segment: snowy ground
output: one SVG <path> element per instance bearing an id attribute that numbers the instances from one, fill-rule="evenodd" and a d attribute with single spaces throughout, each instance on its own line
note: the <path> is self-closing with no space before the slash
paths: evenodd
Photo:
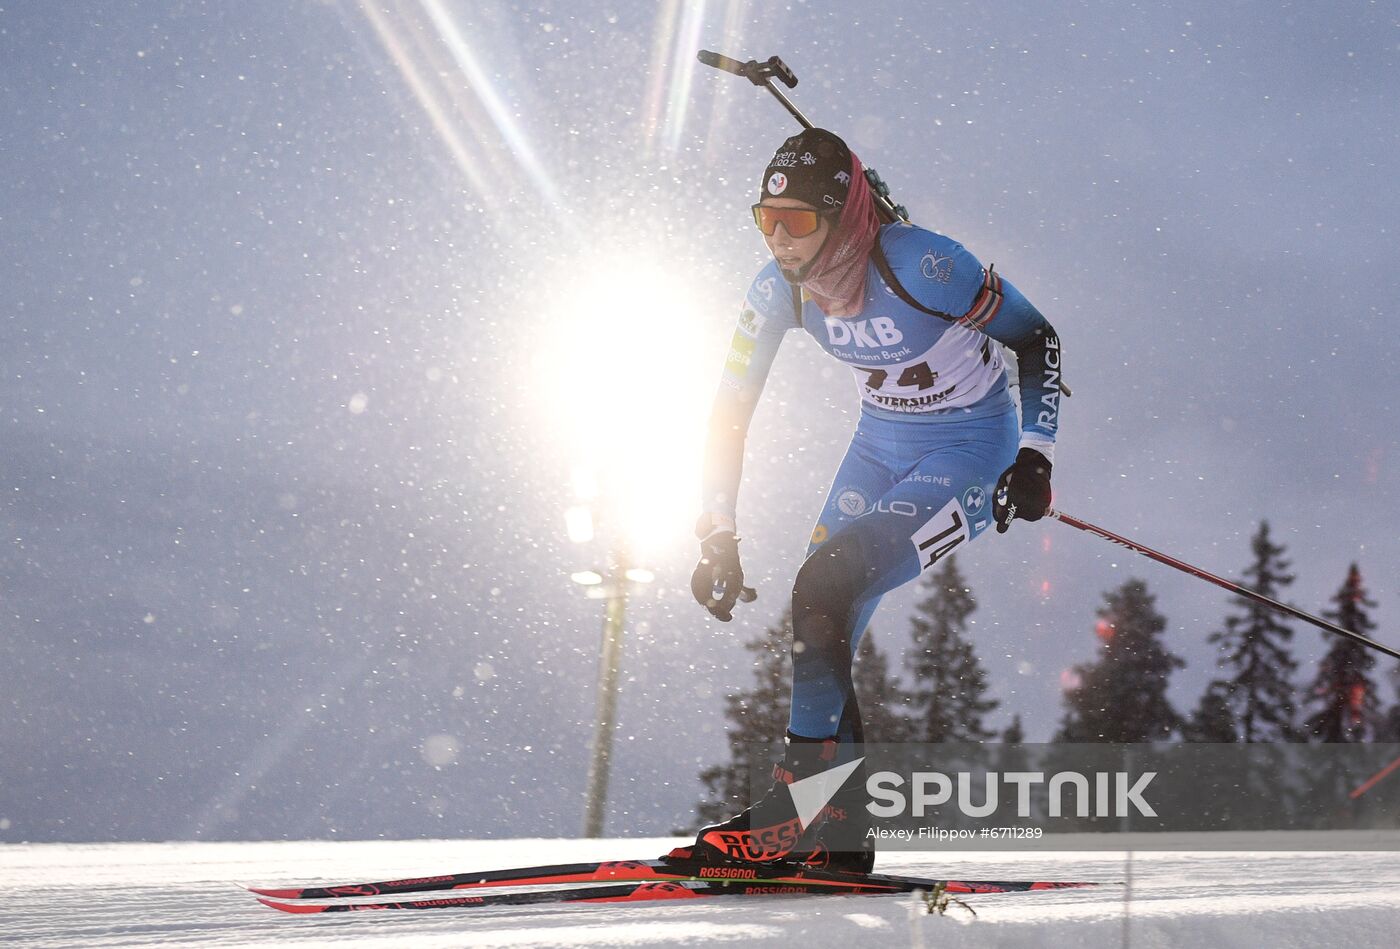
<path id="1" fill-rule="evenodd" d="M 1134 853 L 1129 868 L 1123 853 L 947 854 L 910 853 L 882 855 L 880 870 L 943 876 L 1101 880 L 1115 884 L 1095 889 L 968 898 L 977 919 L 921 915 L 908 897 L 761 897 L 627 906 L 533 907 L 293 917 L 262 908 L 239 883 L 343 882 L 574 860 L 651 857 L 671 848 L 673 840 L 463 841 L 0 845 L 0 943 L 31 947 L 303 947 L 620 946 L 736 944 L 748 946 L 860 947 L 874 945 L 945 947 L 983 946 L 1286 947 L 1346 946 L 1352 949 L 1396 946 L 1400 919 L 1400 854 L 1380 852 L 1300 852 Z"/>

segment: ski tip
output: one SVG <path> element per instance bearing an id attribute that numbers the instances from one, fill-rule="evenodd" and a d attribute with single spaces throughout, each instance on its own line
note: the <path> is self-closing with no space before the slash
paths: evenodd
<path id="1" fill-rule="evenodd" d="M 261 897 L 266 897 L 274 899 L 299 899 L 303 890 L 296 888 L 284 889 L 257 887 L 245 884 L 245 888 L 250 892 Z"/>
<path id="2" fill-rule="evenodd" d="M 274 899 L 259 897 L 257 901 L 268 907 L 285 913 L 298 914 L 318 913 L 324 911 L 325 907 L 320 905 L 284 903 Z"/>

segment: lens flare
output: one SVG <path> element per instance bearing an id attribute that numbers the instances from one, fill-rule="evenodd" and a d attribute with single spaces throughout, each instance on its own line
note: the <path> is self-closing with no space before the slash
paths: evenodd
<path id="1" fill-rule="evenodd" d="M 707 324 L 694 301 L 704 297 L 691 276 L 639 252 L 572 263 L 570 293 L 560 295 L 545 318 L 549 338 L 541 343 L 532 377 L 543 381 L 535 391 L 535 412 L 560 454 L 558 466 L 595 484 L 594 525 L 603 540 L 620 540 L 637 563 L 659 547 L 689 536 L 697 505 L 705 417 L 713 391 L 715 366 L 698 355 L 709 351 L 702 333 Z"/>

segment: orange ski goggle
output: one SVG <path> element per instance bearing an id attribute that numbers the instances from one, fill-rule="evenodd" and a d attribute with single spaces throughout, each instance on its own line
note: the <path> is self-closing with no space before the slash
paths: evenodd
<path id="1" fill-rule="evenodd" d="M 773 235 L 777 226 L 780 222 L 789 236 L 793 238 L 802 238 L 810 235 L 818 230 L 823 212 L 811 209 L 774 207 L 755 203 L 752 207 L 754 222 L 765 236 Z"/>

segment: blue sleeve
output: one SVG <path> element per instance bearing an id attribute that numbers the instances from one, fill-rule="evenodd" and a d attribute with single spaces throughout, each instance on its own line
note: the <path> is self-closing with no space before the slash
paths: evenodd
<path id="1" fill-rule="evenodd" d="M 785 332 L 800 325 L 790 286 L 781 276 L 776 262 L 771 262 L 755 278 L 746 296 L 724 365 L 709 424 L 702 475 L 702 511 L 734 520 L 747 431 Z"/>
<path id="2" fill-rule="evenodd" d="M 976 257 L 958 242 L 944 235 L 911 225 L 897 224 L 884 227 L 880 234 L 881 247 L 898 282 L 916 300 L 925 307 L 957 317 L 967 313 L 983 285 L 984 269 Z"/>
<path id="3" fill-rule="evenodd" d="M 1053 327 L 1015 286 L 993 273 L 988 280 L 987 307 L 992 311 L 980 328 L 987 335 L 1010 348 L 1017 356 L 1022 423 L 1021 447 L 1033 447 L 1051 461 L 1058 428 L 1058 415 L 1061 392 L 1062 360 L 1060 340 Z M 994 294 L 1000 290 L 999 303 Z"/>

